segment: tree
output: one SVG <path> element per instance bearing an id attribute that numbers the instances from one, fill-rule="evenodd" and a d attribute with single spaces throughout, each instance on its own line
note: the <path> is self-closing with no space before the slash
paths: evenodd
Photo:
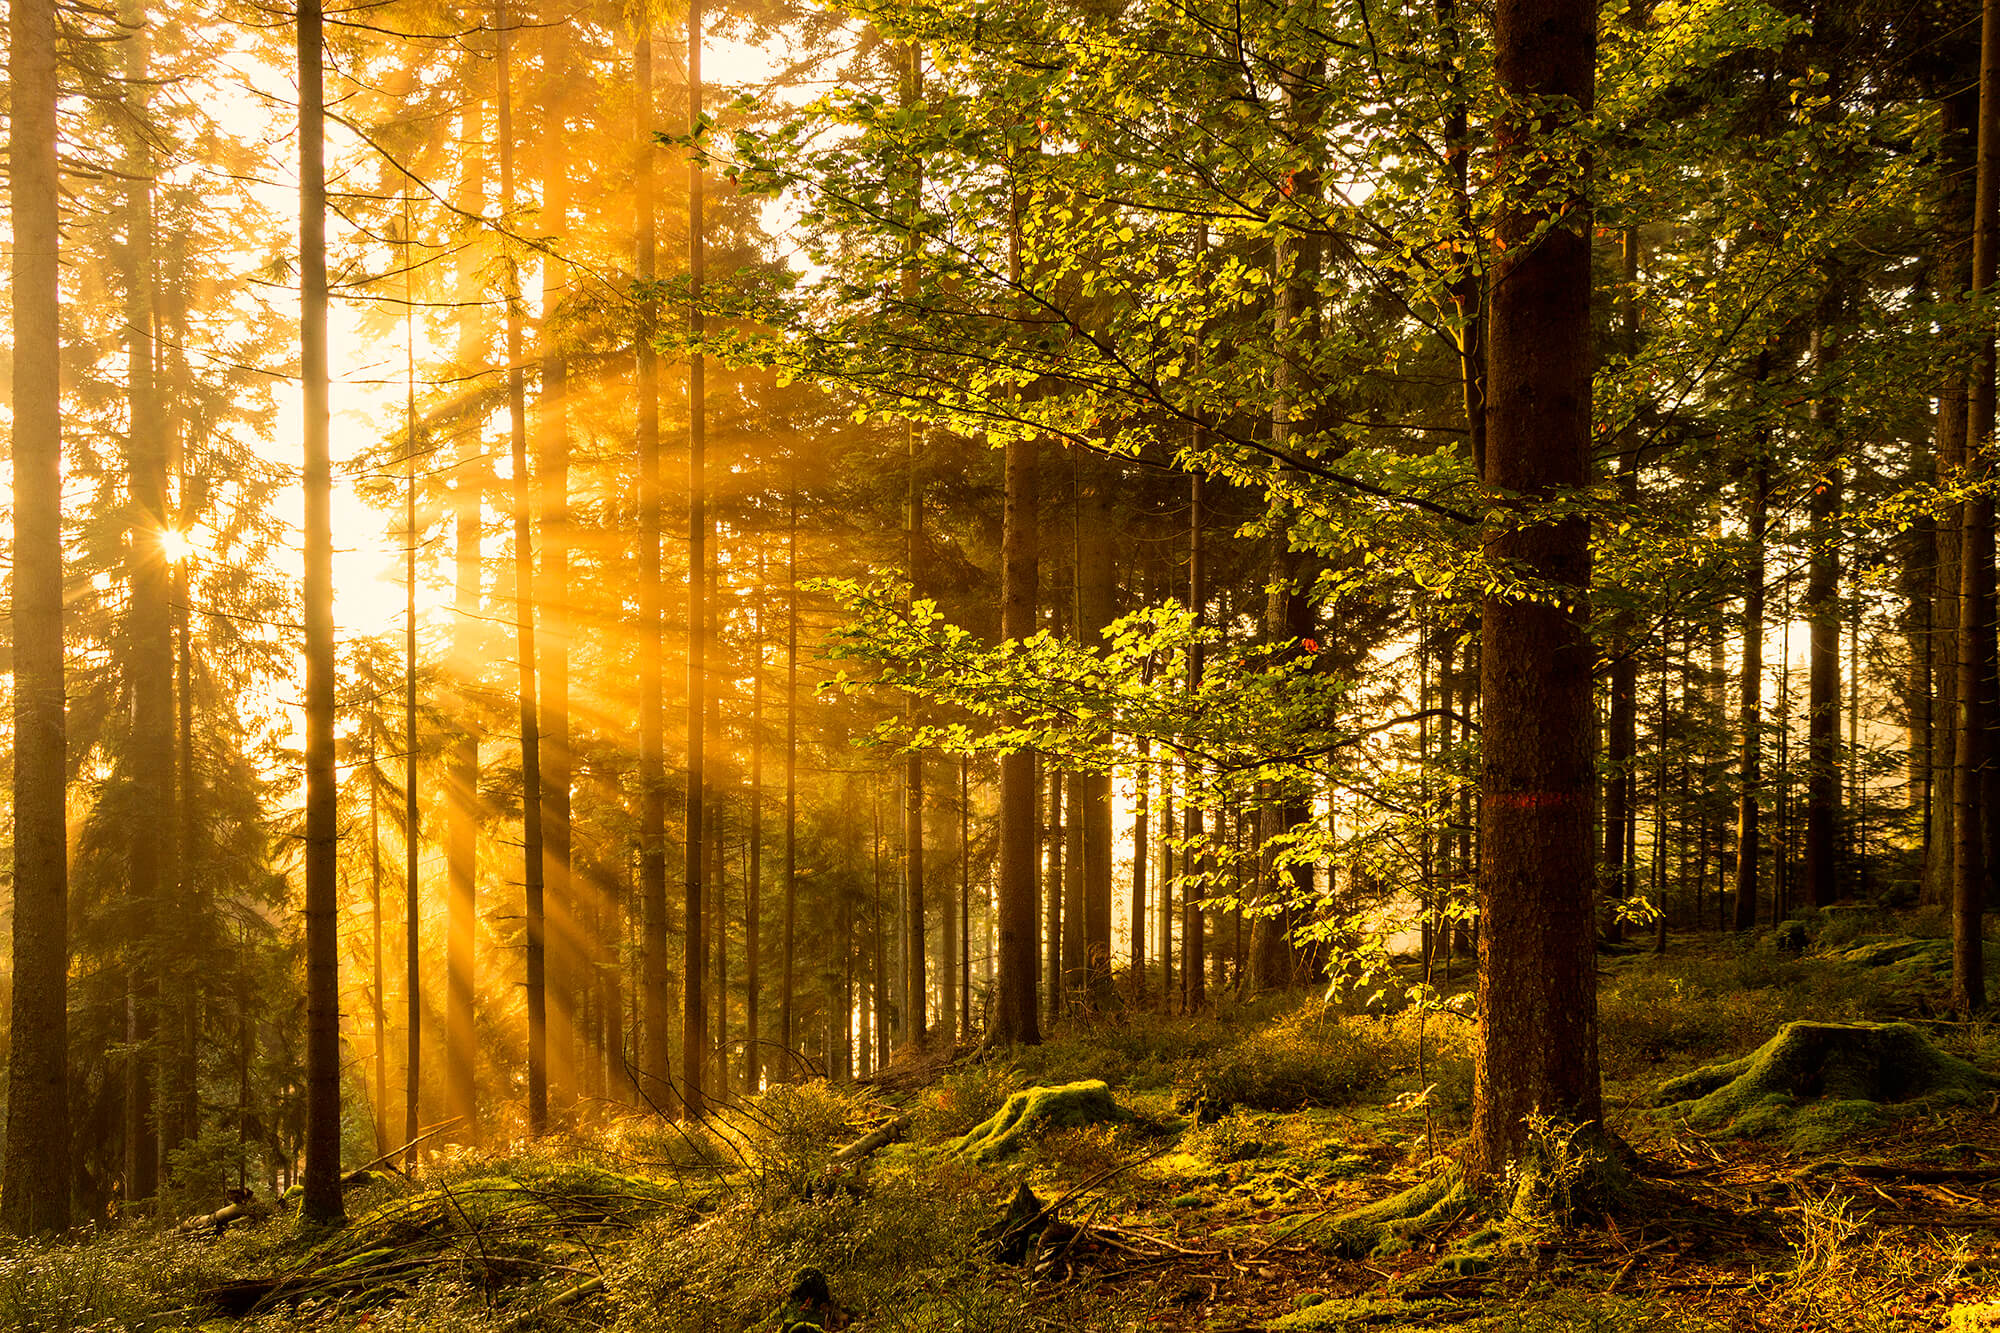
<path id="1" fill-rule="evenodd" d="M 543 192 L 539 231 L 543 232 L 541 320 L 539 327 L 540 391 L 537 400 L 535 450 L 537 525 L 541 566 L 536 583 L 539 611 L 538 722 L 542 848 L 544 995 L 546 1021 L 545 1068 L 549 1092 L 565 1105 L 576 1095 L 576 1025 L 580 912 L 572 871 L 572 785 L 574 762 L 571 734 L 570 669 L 574 623 L 571 607 L 570 386 L 566 346 L 569 288 L 567 249 L 571 192 L 569 174 L 574 152 L 567 125 L 574 54 L 567 11 L 553 5 L 540 27 L 542 55 L 540 148 Z"/>
<path id="2" fill-rule="evenodd" d="M 151 180 L 153 171 L 144 93 L 149 81 L 145 15 L 130 7 L 125 18 L 135 29 L 125 48 L 125 69 L 132 88 L 130 147 L 127 154 L 125 263 L 129 426 L 127 458 L 131 507 L 127 559 L 131 593 L 133 777 L 138 787 L 130 850 L 131 1021 L 125 1129 L 128 1198 L 151 1199 L 158 1187 L 161 1145 L 157 1057 L 165 951 L 157 923 L 172 844 L 173 690 L 169 570 L 163 542 L 170 525 L 167 510 L 167 445 L 156 370 L 154 321 L 158 303 Z"/>
<path id="3" fill-rule="evenodd" d="M 1954 841 L 1952 907 L 1954 926 L 1952 1001 L 1956 1011 L 1966 1016 L 1985 1004 L 1982 922 L 1985 888 L 1994 870 L 1990 760 L 1994 661 L 1994 514 L 1991 493 L 1982 487 L 1968 494 L 1960 507 L 1959 578 L 1956 690 L 1956 756 L 1953 775 Z M 2000 270 L 2000 0 L 1986 0 L 1982 8 L 1979 110 L 1976 128 L 1977 159 L 1970 297 L 1977 302 L 1992 290 Z M 1968 473 L 1983 480 L 1992 465 L 1996 384 L 1996 342 L 1991 328 L 1981 329 L 1970 373 L 1966 454 Z"/>
<path id="4" fill-rule="evenodd" d="M 333 615 L 330 430 L 327 313 L 322 17 L 320 0 L 301 0 L 297 15 L 301 205 L 300 260 L 302 309 L 300 335 L 304 413 L 304 612 L 306 628 L 305 895 L 307 974 L 306 1143 L 301 1216 L 314 1223 L 337 1224 L 345 1217 L 340 1184 L 340 1075 L 336 791 L 334 740 L 335 646 Z"/>
<path id="5" fill-rule="evenodd" d="M 483 419 L 460 427 L 452 491 L 454 518 L 454 629 L 452 659 L 462 678 L 458 723 L 447 782 L 446 854 L 448 883 L 445 1018 L 446 1114 L 460 1122 L 455 1132 L 466 1141 L 477 1141 L 480 1121 L 477 1081 L 476 1021 L 478 908 L 479 904 L 477 848 L 481 719 L 473 688 L 486 635 L 482 621 L 483 504 L 490 478 L 482 434 Z M 459 251 L 455 291 L 461 304 L 458 355 L 464 366 L 481 365 L 491 327 L 478 303 L 481 290 L 475 251 L 469 244 Z M 461 114 L 462 140 L 468 158 L 461 184 L 460 209 L 472 214 L 483 204 L 485 104 L 483 83 L 477 83 Z"/>
<path id="6" fill-rule="evenodd" d="M 532 507 L 528 457 L 523 352 L 523 309 L 518 257 L 509 249 L 503 273 L 506 326 L 507 401 L 512 479 L 511 500 L 514 547 L 514 598 L 522 816 L 522 869 L 526 925 L 525 994 L 527 1013 L 528 1110 L 531 1133 L 544 1132 L 547 1118 L 547 1039 L 545 969 L 546 932 L 537 665 L 536 660 Z M 514 13 L 504 0 L 495 0 L 495 28 L 497 32 L 497 132 L 500 162 L 500 211 L 505 220 L 515 217 L 516 195 L 511 53 Z"/>
<path id="7" fill-rule="evenodd" d="M 643 966 L 644 1024 L 638 1036 L 642 1094 L 650 1104 L 666 1105 L 671 1095 L 669 1036 L 670 1008 L 667 979 L 666 808 L 662 642 L 660 411 L 658 359 L 653 343 L 658 320 L 658 300 L 649 293 L 642 297 L 635 334 L 637 379 L 637 485 L 639 729 L 639 893 L 644 921 Z M 634 45 L 636 130 L 639 141 L 635 274 L 639 284 L 651 284 L 656 277 L 657 241 L 654 154 L 654 64 L 650 26 L 642 24 Z"/>
<path id="8" fill-rule="evenodd" d="M 10 86 L 9 189 L 13 213 L 13 432 L 14 522 L 12 558 L 14 733 L 14 880 L 12 1036 L 4 1175 L 0 1177 L 0 1221 L 17 1236 L 60 1232 L 70 1224 L 67 1046 L 67 901 L 61 463 L 60 328 L 57 26 L 55 4 L 18 0 L 10 9 Z"/>
<path id="9" fill-rule="evenodd" d="M 688 362 L 688 508 L 689 519 L 686 794 L 684 828 L 685 855 L 683 1064 L 681 1098 L 683 1114 L 694 1120 L 705 1115 L 706 1019 L 704 851 L 704 818 L 707 795 L 704 743 L 704 702 L 709 666 L 709 617 L 705 600 L 709 529 L 705 467 L 705 360 L 697 347 Z M 689 229 L 689 328 L 692 338 L 701 335 L 705 246 L 702 162 L 698 154 L 690 154 L 688 169 Z M 687 77 L 690 136 L 701 133 L 702 0 L 690 0 L 687 22 Z"/>
<path id="10" fill-rule="evenodd" d="M 1488 539 L 1487 558 L 1548 590 L 1545 599 L 1487 595 L 1481 609 L 1481 711 L 1482 719 L 1479 1023 L 1469 1170 L 1498 1177 L 1521 1151 L 1530 1114 L 1560 1115 L 1588 1124 L 1601 1116 L 1595 1021 L 1592 652 L 1585 621 L 1591 564 L 1587 519 L 1535 513 L 1537 507 L 1583 488 L 1589 481 L 1591 250 L 1585 174 L 1575 131 L 1592 110 L 1596 9 L 1588 0 L 1502 0 L 1495 13 L 1494 68 L 1505 111 L 1496 126 L 1496 171 L 1520 184 L 1500 204 L 1491 287 L 1485 482 L 1516 497 L 1508 526 Z"/>

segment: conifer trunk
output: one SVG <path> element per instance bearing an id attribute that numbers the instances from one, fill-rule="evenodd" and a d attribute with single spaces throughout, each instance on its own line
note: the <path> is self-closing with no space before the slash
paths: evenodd
<path id="1" fill-rule="evenodd" d="M 1622 940 L 1625 926 L 1616 905 L 1631 895 L 1634 866 L 1628 854 L 1635 811 L 1633 802 L 1636 737 L 1637 644 L 1631 640 L 1630 626 L 1620 625 L 1618 638 L 1612 643 L 1606 745 L 1605 801 L 1602 825 L 1607 909 L 1603 930 L 1607 940 Z M 1634 359 L 1638 349 L 1637 291 L 1639 272 L 1639 245 L 1636 227 L 1626 227 L 1623 234 L 1623 290 L 1620 297 L 1623 352 Z M 1621 448 L 1616 465 L 1618 499 L 1629 513 L 1638 505 L 1638 443 L 1628 442 Z"/>
<path id="2" fill-rule="evenodd" d="M 1983 914 L 1986 883 L 1992 872 L 1989 790 L 1994 779 L 1988 772 L 1994 677 L 1994 511 L 1991 496 L 1982 489 L 1966 498 L 1961 508 L 1960 579 L 1957 668 L 1957 739 L 1953 789 L 1955 850 L 1952 881 L 1953 951 L 1952 1001 L 1955 1012 L 1966 1017 L 1985 1005 Z M 1972 294 L 1976 300 L 1992 291 L 2000 261 L 2000 0 L 1986 0 L 1982 8 L 1980 88 L 1977 128 L 1977 171 L 1973 237 Z M 1994 427 L 1996 355 L 1993 331 L 1983 327 L 1972 367 L 1966 439 L 1967 469 L 1973 479 L 1984 480 L 1991 467 Z"/>
<path id="3" fill-rule="evenodd" d="M 786 628 L 786 711 L 782 936 L 779 1043 L 788 1060 L 787 1077 L 792 1077 L 796 1067 L 795 993 L 796 989 L 797 843 L 798 625 L 799 621 L 797 560 L 798 526 L 797 444 L 794 440 L 788 464 L 787 613 Z"/>
<path id="4" fill-rule="evenodd" d="M 639 725 L 640 731 L 639 892 L 642 914 L 642 982 L 645 1021 L 636 1038 L 640 1050 L 641 1090 L 646 1103 L 660 1108 L 671 1104 L 670 1027 L 666 861 L 666 796 L 664 758 L 664 707 L 660 404 L 658 357 L 653 345 L 659 321 L 659 301 L 647 293 L 638 312 L 636 347 L 638 512 L 637 516 Z M 656 184 L 653 145 L 655 99 L 652 38 L 649 26 L 642 27 L 635 44 L 636 136 L 640 147 L 636 180 L 635 274 L 643 285 L 657 278 Z"/>
<path id="5" fill-rule="evenodd" d="M 572 877 L 571 792 L 573 766 L 569 712 L 569 654 L 573 635 L 569 583 L 570 539 L 568 365 L 561 327 L 568 293 L 568 266 L 559 252 L 566 239 L 570 196 L 569 167 L 575 152 L 565 124 L 570 72 L 569 10 L 555 7 L 544 15 L 543 40 L 541 155 L 544 192 L 539 230 L 550 242 L 542 252 L 541 324 L 538 331 L 541 382 L 536 415 L 536 464 L 541 573 L 538 581 L 540 742 L 543 849 L 546 1065 L 549 1096 L 564 1106 L 576 1096 L 577 989 L 580 972 L 580 909 Z"/>
<path id="6" fill-rule="evenodd" d="M 1824 468 L 1814 479 L 1808 510 L 1812 542 L 1804 610 L 1809 626 L 1807 790 L 1805 869 L 1807 899 L 1813 907 L 1828 907 L 1841 896 L 1837 879 L 1841 798 L 1840 729 L 1840 653 L 1839 566 L 1836 523 L 1841 501 L 1840 441 L 1833 434 L 1839 411 L 1829 389 L 1822 386 L 1809 411 L 1815 451 Z M 1824 379 L 1835 360 L 1835 338 L 1824 325 L 1839 318 L 1840 302 L 1837 292 L 1828 299 L 1828 318 L 1811 334 L 1814 371 Z"/>
<path id="7" fill-rule="evenodd" d="M 750 779 L 745 881 L 745 996 L 743 1090 L 746 1096 L 756 1096 L 761 1090 L 762 1035 L 760 1006 L 762 897 L 764 669 L 765 665 L 764 612 L 766 585 L 766 556 L 760 542 L 757 560 L 757 581 L 752 626 L 752 701 L 750 731 Z"/>
<path id="8" fill-rule="evenodd" d="M 418 782 L 416 578 L 417 574 L 417 422 L 414 377 L 414 301 L 409 201 L 406 185 L 402 204 L 402 258 L 405 278 L 406 389 L 405 473 L 404 762 L 404 822 L 406 929 L 406 1039 L 404 1143 L 413 1143 L 419 1135 L 423 1000 L 421 945 L 420 821 Z"/>
<path id="9" fill-rule="evenodd" d="M 523 306 L 518 260 L 511 252 L 505 263 L 507 386 L 510 437 L 511 491 L 515 576 L 515 616 L 522 820 L 529 1130 L 538 1135 L 547 1128 L 547 1036 L 544 964 L 545 932 L 540 744 L 535 637 L 533 506 L 528 463 L 523 336 Z M 495 5 L 498 40 L 498 130 L 502 215 L 512 219 L 515 207 L 515 140 L 512 110 L 511 48 L 514 16 L 503 0 Z"/>
<path id="10" fill-rule="evenodd" d="M 165 427 L 156 375 L 154 330 L 156 298 L 151 154 L 146 136 L 148 70 L 146 18 L 139 5 L 127 5 L 124 17 L 133 30 L 125 45 L 125 70 L 131 102 L 130 148 L 125 159 L 125 334 L 128 357 L 129 433 L 127 455 L 130 506 L 127 555 L 131 602 L 127 669 L 131 695 L 133 809 L 130 833 L 129 914 L 123 925 L 131 971 L 132 1001 L 125 1111 L 127 1199 L 149 1199 L 158 1191 L 163 1107 L 157 1105 L 162 1007 L 160 976 L 171 967 L 166 937 L 159 929 L 168 848 L 172 766 L 172 699 L 170 575 L 161 535 L 169 525 Z"/>
<path id="11" fill-rule="evenodd" d="M 1743 639 L 1739 683 L 1739 765 L 1737 819 L 1737 848 L 1732 925 L 1739 932 L 1754 927 L 1757 909 L 1761 847 L 1760 808 L 1762 780 L 1762 707 L 1766 561 L 1765 548 L 1769 501 L 1769 464 L 1761 452 L 1767 443 L 1761 431 L 1751 446 L 1757 451 L 1748 462 L 1743 486 L 1746 512 L 1746 555 L 1742 596 Z M 1760 385 L 1768 376 L 1769 353 L 1759 353 L 1756 380 Z"/>
<path id="12" fill-rule="evenodd" d="M 297 18 L 297 68 L 300 92 L 301 208 L 301 344 L 303 421 L 305 691 L 305 897 L 307 1012 L 305 1138 L 301 1216 L 312 1223 L 335 1224 L 345 1217 L 340 1185 L 340 1072 L 335 734 L 335 639 L 333 615 L 329 385 L 327 325 L 322 14 L 320 0 L 301 0 Z M 23 634 L 36 622 L 23 620 L 23 571 L 17 560 L 16 624 Z M 17 504 L 17 527 L 38 516 L 22 513 Z M 52 642 L 58 655 L 61 643 L 59 619 Z"/>
<path id="13" fill-rule="evenodd" d="M 1573 516 L 1500 530 L 1487 541 L 1488 556 L 1569 592 L 1567 603 L 1486 596 L 1481 614 L 1483 735 L 1480 969 L 1473 1122 L 1467 1168 L 1476 1176 L 1500 1176 L 1521 1151 L 1531 1112 L 1592 1124 L 1602 1115 L 1596 1043 L 1593 810 L 1593 653 L 1585 625 L 1590 556 L 1587 520 Z M 1545 203 L 1504 208 L 1497 220 L 1492 282 L 1485 482 L 1531 503 L 1578 492 L 1589 483 L 1591 232 L 1584 197 L 1562 199 L 1563 214 L 1551 220 Z M 1534 102 L 1535 113 L 1511 112 L 1496 127 L 1500 171 L 1541 151 L 1580 152 L 1570 135 L 1590 111 L 1594 80 L 1595 8 L 1588 0 L 1500 0 L 1495 16 L 1495 70 L 1502 95 Z"/>
<path id="14" fill-rule="evenodd" d="M 704 955 L 705 900 L 702 861 L 707 780 L 703 739 L 709 644 L 705 592 L 708 563 L 708 525 L 705 471 L 705 362 L 698 348 L 688 359 L 689 434 L 688 491 L 689 517 L 687 716 L 688 745 L 684 834 L 685 866 L 684 931 L 686 936 L 683 1031 L 682 1110 L 688 1119 L 705 1116 L 706 1034 Z M 701 308 L 705 270 L 705 238 L 702 173 L 698 157 L 690 156 L 688 168 L 690 335 L 698 339 L 704 329 Z M 702 17 L 702 0 L 690 0 L 687 18 L 687 75 L 690 134 L 700 130 Z"/>
<path id="15" fill-rule="evenodd" d="M 993 1022 L 994 1037 L 1002 1043 L 1040 1043 L 1036 996 L 1036 823 L 1037 787 L 1034 754 L 1022 749 L 1003 755 L 1000 762 L 999 841 L 996 891 L 997 941 L 996 1001 Z M 1038 580 L 1040 490 L 1038 440 L 1010 438 L 1004 447 L 1001 640 L 1021 643 L 1035 633 Z M 1017 292 L 1023 283 L 1022 216 L 1024 200 L 1017 164 L 1010 200 L 1009 277 Z M 1009 717 L 1002 724 L 1018 724 L 1018 717 Z"/>
<path id="16" fill-rule="evenodd" d="M 459 677 L 456 730 L 448 762 L 446 852 L 447 868 L 444 1078 L 447 1116 L 457 1122 L 454 1137 L 476 1142 L 479 1124 L 475 1011 L 478 902 L 477 859 L 481 717 L 472 687 L 478 676 L 483 639 L 482 617 L 483 506 L 489 475 L 480 430 L 466 427 L 459 435 L 453 482 L 455 580 L 452 658 Z M 462 366 L 483 364 L 487 326 L 479 307 L 480 283 L 476 254 L 468 246 L 460 251 L 455 279 L 460 308 L 458 357 Z M 461 138 L 467 158 L 459 207 L 475 213 L 483 206 L 485 158 L 481 141 L 484 128 L 483 98 L 475 94 L 463 109 Z"/>
<path id="17" fill-rule="evenodd" d="M 1195 876 L 1205 876 L 1212 868 L 1212 859 L 1208 854 L 1202 807 L 1199 798 L 1200 777 L 1194 758 L 1186 760 L 1187 781 L 1183 820 L 1188 851 L 1184 853 L 1183 868 L 1186 878 L 1182 892 L 1182 1013 L 1193 1015 L 1205 1007 L 1204 923 L 1200 907 L 1207 890 L 1194 882 Z M 1207 596 L 1203 526 L 1206 520 L 1205 478 L 1198 471 L 1192 476 L 1189 526 L 1188 603 L 1198 637 L 1204 625 Z M 1188 651 L 1188 691 L 1191 698 L 1200 694 L 1204 669 L 1204 649 L 1198 638 Z"/>
<path id="18" fill-rule="evenodd" d="M 1961 524 L 1956 510 L 1940 516 L 1935 525 L 1929 644 L 1934 715 L 1930 731 L 1929 804 L 1922 901 L 1943 905 L 1951 900 L 1955 847 L 1954 773 L 1957 735 L 1955 720 Z M 1980 85 L 1976 79 L 1942 100 L 1940 107 L 1941 167 L 1940 234 L 1943 238 L 1936 257 L 1936 287 L 1941 294 L 1954 299 L 1971 289 L 1971 238 L 1975 203 Z M 1966 458 L 1968 404 L 1966 367 L 1950 366 L 1938 391 L 1938 409 L 1934 437 L 1935 479 L 1941 487 L 1954 485 Z"/>

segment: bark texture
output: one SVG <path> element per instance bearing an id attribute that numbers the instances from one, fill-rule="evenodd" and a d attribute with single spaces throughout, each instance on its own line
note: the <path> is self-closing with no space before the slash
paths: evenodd
<path id="1" fill-rule="evenodd" d="M 1528 1114 L 1539 1112 L 1588 1123 L 1601 1117 L 1594 961 L 1593 740 L 1592 651 L 1586 628 L 1590 560 L 1586 520 L 1537 518 L 1532 507 L 1586 486 L 1589 478 L 1591 234 L 1584 198 L 1558 196 L 1541 207 L 1561 209 L 1557 217 L 1519 205 L 1500 213 L 1492 281 L 1485 482 L 1518 496 L 1515 523 L 1488 539 L 1487 558 L 1555 588 L 1556 599 L 1527 601 L 1489 595 L 1482 604 L 1482 718 L 1479 1029 L 1476 1043 L 1473 1126 L 1467 1166 L 1476 1175 L 1500 1175 L 1522 1149 Z M 1519 102 L 1499 122 L 1497 149 L 1505 171 L 1543 151 L 1557 157 L 1579 151 L 1571 131 L 1592 105 L 1596 12 L 1588 0 L 1500 0 L 1495 21 L 1496 74 L 1503 93 Z"/>

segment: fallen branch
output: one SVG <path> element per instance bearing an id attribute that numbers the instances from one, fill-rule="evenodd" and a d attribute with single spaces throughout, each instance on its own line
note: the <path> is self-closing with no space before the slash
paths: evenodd
<path id="1" fill-rule="evenodd" d="M 349 1171 L 343 1178 L 343 1183 L 352 1183 L 351 1178 L 380 1166 L 389 1164 L 418 1145 L 459 1124 L 463 1117 L 454 1117 L 433 1126 L 400 1147 L 379 1156 Z"/>
<path id="2" fill-rule="evenodd" d="M 500 1326 L 504 1333 L 514 1333 L 538 1325 L 550 1314 L 576 1304 L 603 1292 L 605 1285 L 602 1276 L 591 1278 L 554 1296 L 525 1312 L 510 1319 Z"/>
<path id="3" fill-rule="evenodd" d="M 838 1166 L 865 1159 L 899 1138 L 908 1131 L 913 1122 L 913 1116 L 904 1114 L 836 1151 L 831 1158 L 831 1164 Z"/>
<path id="4" fill-rule="evenodd" d="M 2000 1180 L 2000 1166 L 1956 1168 L 1920 1167 L 1883 1163 L 1822 1162 L 1812 1165 L 1799 1172 L 1795 1178 L 1804 1179 L 1833 1174 L 1843 1174 L 1865 1179 L 1930 1183 L 1979 1183 Z"/>

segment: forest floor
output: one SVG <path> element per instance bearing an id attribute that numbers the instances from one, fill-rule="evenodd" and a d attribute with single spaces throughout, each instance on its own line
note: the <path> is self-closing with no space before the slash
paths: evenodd
<path id="1" fill-rule="evenodd" d="M 1608 1128 L 1638 1154 L 1628 1188 L 1573 1203 L 1558 1188 L 1505 1220 L 1505 1245 L 1467 1263 L 1461 1242 L 1483 1223 L 1471 1208 L 1406 1246 L 1342 1258 L 1330 1219 L 1436 1175 L 1462 1138 L 1470 1094 L 1469 1025 L 1458 1003 L 1361 1014 L 1298 997 L 1233 1005 L 1194 1021 L 1134 1012 L 1067 1024 L 1058 1040 L 1001 1056 L 906 1059 L 869 1086 L 784 1085 L 702 1133 L 642 1120 L 503 1151 L 446 1151 L 411 1175 L 382 1174 L 349 1192 L 347 1228 L 314 1233 L 285 1211 L 219 1235 L 140 1223 L 82 1241 L 0 1253 L 0 1328 L 31 1330 L 564 1330 L 909 1330 L 1881 1330 L 2000 1328 L 2000 1081 L 1899 1101 L 1766 1099 L 1733 1123 L 1696 1130 L 1683 1107 L 1657 1107 L 1664 1080 L 1751 1052 L 1792 1020 L 1909 1022 L 1945 1052 L 2000 1072 L 2000 1026 L 1945 1021 L 1937 921 L 1845 915 L 1814 923 L 1808 940 L 1675 938 L 1664 957 L 1636 951 L 1602 957 L 1601 1017 Z M 1028 1135 L 1020 1152 L 988 1161 L 952 1146 L 1020 1089 L 1096 1079 L 1110 1085 L 1116 1118 Z M 1022 1184 L 1053 1209 L 1025 1227 L 1004 1222 Z M 906 1116 L 893 1143 L 841 1160 L 838 1149 Z M 1546 1133 L 1557 1171 L 1587 1152 L 1558 1126 Z M 799 1274 L 824 1274 L 826 1300 Z"/>

